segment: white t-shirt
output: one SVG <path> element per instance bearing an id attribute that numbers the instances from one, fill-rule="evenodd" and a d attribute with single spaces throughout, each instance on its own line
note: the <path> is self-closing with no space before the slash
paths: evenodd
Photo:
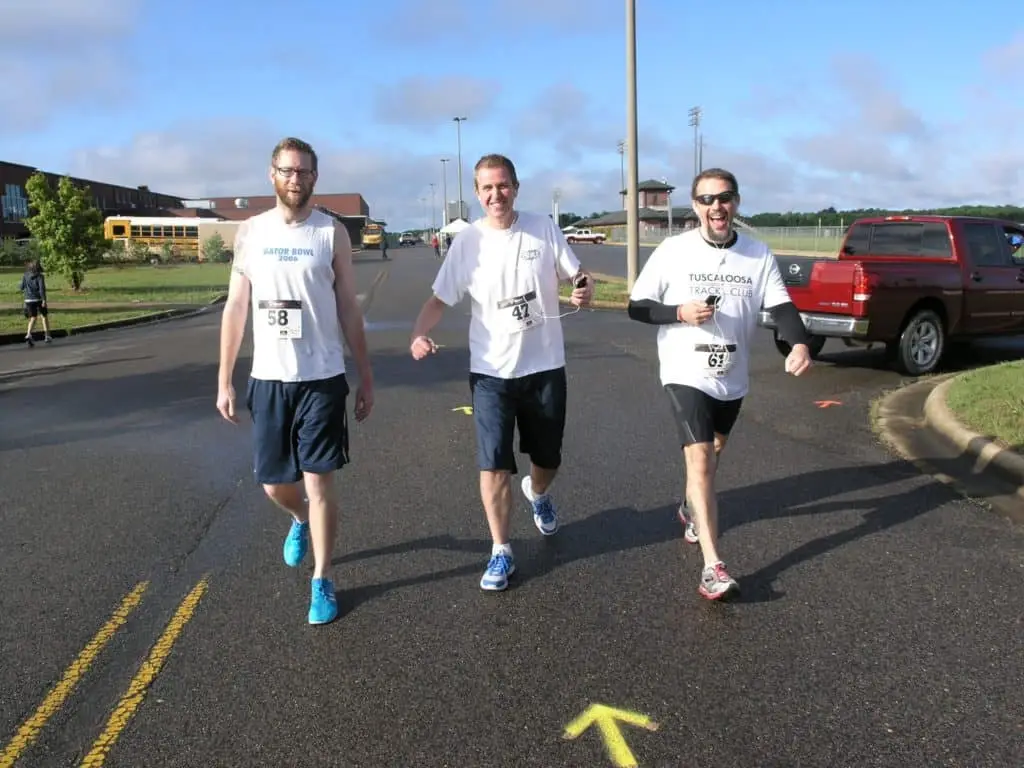
<path id="1" fill-rule="evenodd" d="M 732 248 L 720 249 L 707 243 L 697 229 L 665 239 L 649 257 L 637 279 L 630 296 L 631 300 L 652 300 L 676 306 L 696 300 L 704 302 L 710 294 L 723 297 L 713 316 L 700 326 L 678 323 L 659 325 L 658 338 L 661 384 L 676 384 L 694 387 L 720 400 L 732 400 L 746 395 L 749 387 L 749 346 L 756 330 L 759 309 L 778 306 L 791 300 L 780 274 L 775 257 L 767 245 L 740 232 Z"/>
<path id="2" fill-rule="evenodd" d="M 333 266 L 335 220 L 315 209 L 303 223 L 287 224 L 275 208 L 246 220 L 241 226 L 234 267 L 250 280 L 254 338 L 251 376 L 256 379 L 291 382 L 326 379 L 345 372 L 344 347 L 334 288 L 335 278 Z"/>
<path id="3" fill-rule="evenodd" d="M 551 218 L 521 211 L 510 229 L 498 230 L 480 219 L 456 235 L 432 286 L 433 293 L 448 306 L 455 306 L 468 294 L 471 300 L 472 317 L 469 331 L 470 371 L 505 379 L 516 378 L 565 366 L 565 359 L 558 293 L 559 282 L 577 275 L 581 265 Z"/>

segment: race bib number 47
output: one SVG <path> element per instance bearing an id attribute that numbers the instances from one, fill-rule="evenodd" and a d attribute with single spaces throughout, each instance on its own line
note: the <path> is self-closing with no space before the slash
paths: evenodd
<path id="1" fill-rule="evenodd" d="M 532 291 L 523 295 L 499 301 L 497 307 L 503 319 L 503 323 L 511 333 L 524 331 L 541 323 L 543 319 L 538 306 L 536 291 Z"/>
<path id="2" fill-rule="evenodd" d="M 270 330 L 273 335 L 283 339 L 302 339 L 302 302 L 295 300 L 260 300 L 258 304 L 260 319 Z"/>

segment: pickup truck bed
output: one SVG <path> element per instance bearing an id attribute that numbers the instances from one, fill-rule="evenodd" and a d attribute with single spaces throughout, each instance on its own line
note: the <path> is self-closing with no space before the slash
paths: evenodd
<path id="1" fill-rule="evenodd" d="M 777 257 L 782 277 L 808 331 L 815 338 L 810 350 L 817 356 L 828 337 L 840 338 L 848 345 L 881 343 L 902 371 L 915 376 L 935 370 L 949 341 L 1024 332 L 1024 261 L 1019 242 L 1024 238 L 1024 225 L 971 217 L 904 216 L 859 220 L 852 225 L 838 259 Z M 769 312 L 760 313 L 760 325 L 774 329 Z M 780 352 L 788 353 L 788 345 L 776 339 Z"/>

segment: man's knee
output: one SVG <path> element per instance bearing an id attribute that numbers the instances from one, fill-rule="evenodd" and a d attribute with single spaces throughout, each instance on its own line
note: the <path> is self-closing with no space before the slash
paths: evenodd
<path id="1" fill-rule="evenodd" d="M 688 477 L 701 478 L 709 478 L 713 475 L 716 462 L 716 442 L 696 442 L 684 446 L 684 454 Z"/>
<path id="2" fill-rule="evenodd" d="M 268 498 L 281 505 L 290 507 L 302 501 L 301 485 L 298 483 L 264 483 L 263 488 Z"/>
<path id="3" fill-rule="evenodd" d="M 335 471 L 322 472 L 324 473 L 308 472 L 304 472 L 304 483 L 306 494 L 310 501 L 331 500 L 334 495 L 334 483 Z"/>

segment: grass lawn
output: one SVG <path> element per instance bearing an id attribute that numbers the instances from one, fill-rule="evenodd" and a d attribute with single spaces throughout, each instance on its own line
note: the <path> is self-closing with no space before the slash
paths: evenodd
<path id="1" fill-rule="evenodd" d="M 600 273 L 594 273 L 595 285 L 594 302 L 615 304 L 625 308 L 628 303 L 628 292 L 625 278 L 622 278 Z M 560 284 L 560 296 L 567 298 L 571 295 L 573 288 L 567 284 Z"/>
<path id="2" fill-rule="evenodd" d="M 80 292 L 70 291 L 62 278 L 55 274 L 47 274 L 48 303 L 54 305 L 54 315 L 59 305 L 75 302 L 114 304 L 147 303 L 176 304 L 205 304 L 227 289 L 230 270 L 229 264 L 182 264 L 165 266 L 140 265 L 118 268 L 106 266 L 88 271 Z M 22 303 L 23 297 L 18 289 L 23 269 L 2 269 L 0 273 L 0 304 Z"/>
<path id="3" fill-rule="evenodd" d="M 70 330 L 98 323 L 124 320 L 158 313 L 158 310 L 102 309 L 63 308 L 51 312 L 49 319 L 51 331 Z M 21 309 L 0 309 L 0 334 L 19 333 L 24 334 L 28 322 Z M 33 331 L 34 337 L 42 334 L 43 328 L 41 320 L 37 319 Z"/>
<path id="4" fill-rule="evenodd" d="M 958 377 L 948 390 L 948 406 L 964 424 L 973 430 L 992 438 L 1017 451 L 1024 452 L 1024 371 L 1024 361 L 1013 361 L 968 372 Z"/>

